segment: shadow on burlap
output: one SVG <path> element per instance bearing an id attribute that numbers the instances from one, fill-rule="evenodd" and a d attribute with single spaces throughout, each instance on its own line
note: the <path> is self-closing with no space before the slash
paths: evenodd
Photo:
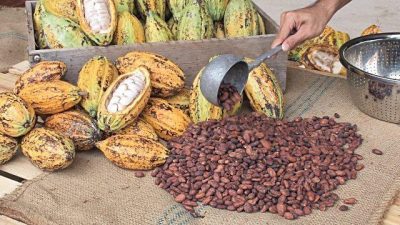
<path id="1" fill-rule="evenodd" d="M 0 72 L 6 72 L 10 66 L 18 63 L 22 61 L 27 58 L 27 25 L 25 13 L 25 8 L 8 8 L 0 6 L 0 19 L 1 23 L 0 28 Z"/>
<path id="2" fill-rule="evenodd" d="M 332 115 L 336 112 L 341 115 L 340 121 L 346 121 L 357 124 L 365 142 L 356 152 L 364 156 L 365 169 L 359 173 L 357 179 L 348 182 L 336 191 L 341 198 L 354 197 L 358 199 L 358 203 L 345 213 L 338 210 L 338 204 L 324 212 L 315 210 L 312 214 L 294 221 L 288 221 L 276 215 L 265 213 L 246 214 L 214 209 L 210 207 L 201 207 L 197 210 L 206 217 L 199 219 L 194 219 L 179 205 L 174 202 L 172 197 L 166 192 L 153 184 L 153 178 L 148 174 L 144 179 L 134 178 L 133 172 L 118 168 L 109 162 L 97 151 L 82 153 L 77 154 L 76 160 L 71 167 L 63 171 L 44 175 L 32 181 L 27 182 L 20 188 L 0 201 L 0 213 L 30 224 L 48 224 L 52 225 L 93 224 L 137 224 L 141 225 L 154 224 L 162 225 L 189 224 L 199 225 L 234 224 L 277 224 L 340 225 L 355 224 L 359 225 L 376 224 L 380 221 L 384 211 L 399 188 L 399 182 L 395 180 L 399 177 L 400 171 L 399 137 L 400 129 L 399 125 L 391 124 L 372 119 L 359 111 L 351 104 L 345 80 L 323 77 L 289 75 L 288 84 L 286 111 L 288 117 L 301 116 L 307 117 L 328 115 Z M 384 156 L 377 156 L 371 153 L 372 148 L 378 148 L 384 151 Z"/>

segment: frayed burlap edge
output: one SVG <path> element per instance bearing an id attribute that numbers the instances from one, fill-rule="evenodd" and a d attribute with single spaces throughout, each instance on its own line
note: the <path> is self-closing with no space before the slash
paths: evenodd
<path id="1" fill-rule="evenodd" d="M 1 199 L 0 200 L 0 215 L 3 215 L 28 225 L 38 225 L 40 224 L 34 221 L 33 221 L 26 216 L 25 217 L 24 213 L 4 206 L 5 201 L 10 201 L 14 202 L 15 201 L 28 189 L 30 185 L 35 183 L 43 179 L 49 175 L 51 173 L 44 173 L 34 178 L 35 179 L 25 181 L 25 182 L 15 189 L 12 193 L 8 194 Z"/>
<path id="2" fill-rule="evenodd" d="M 385 216 L 390 208 L 391 204 L 392 206 L 397 197 L 400 193 L 400 177 L 398 177 L 393 183 L 390 189 L 383 195 L 381 203 L 376 209 L 374 213 L 371 217 L 368 224 L 381 225 L 383 224 L 383 219 L 384 221 Z"/>

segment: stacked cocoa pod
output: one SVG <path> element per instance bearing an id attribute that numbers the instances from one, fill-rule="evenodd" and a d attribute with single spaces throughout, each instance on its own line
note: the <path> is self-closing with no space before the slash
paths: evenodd
<path id="1" fill-rule="evenodd" d="M 112 44 L 119 45 L 124 45 L 147 42 L 164 42 L 176 40 L 198 40 L 202 39 L 240 37 L 266 34 L 264 20 L 254 7 L 251 0 L 153 0 L 60 0 L 56 1 L 50 0 L 39 0 L 36 5 L 34 15 L 34 27 L 37 46 L 41 49 L 50 48 L 65 48 L 82 47 L 94 45 L 105 46 Z"/>
<path id="2" fill-rule="evenodd" d="M 86 151 L 98 147 L 110 161 L 123 168 L 137 170 L 149 170 L 163 164 L 167 158 L 169 151 L 158 138 L 168 141 L 183 134 L 192 121 L 196 123 L 212 119 L 220 119 L 236 113 L 241 105 L 241 101 L 229 112 L 208 103 L 200 92 L 199 85 L 201 71 L 193 84 L 193 92 L 185 87 L 185 75 L 178 65 L 163 56 L 146 52 L 131 52 L 118 58 L 115 64 L 103 56 L 92 57 L 81 69 L 76 86 L 62 80 L 67 68 L 63 62 L 53 61 L 41 62 L 26 72 L 17 80 L 13 92 L 0 93 L 0 148 L 0 163 L 7 162 L 18 150 L 18 141 L 13 138 L 22 137 L 21 146 L 22 152 L 38 167 L 47 171 L 52 171 L 65 168 L 71 164 L 77 151 Z M 246 92 L 254 109 L 274 118 L 283 118 L 283 99 L 282 92 L 274 75 L 265 64 L 251 72 Z M 36 123 L 38 116 L 42 122 Z"/>

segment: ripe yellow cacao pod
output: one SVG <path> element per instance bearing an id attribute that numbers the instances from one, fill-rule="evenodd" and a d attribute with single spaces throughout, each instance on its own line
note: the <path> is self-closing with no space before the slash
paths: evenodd
<path id="1" fill-rule="evenodd" d="M 170 140 L 175 137 L 182 135 L 187 128 L 191 122 L 189 117 L 183 111 L 179 109 L 174 107 L 165 100 L 157 98 L 152 98 L 149 102 L 144 111 L 142 115 L 145 121 L 151 125 L 155 130 L 158 136 L 165 140 Z"/>
<path id="2" fill-rule="evenodd" d="M 274 74 L 265 63 L 261 64 L 261 65 L 250 72 L 248 80 L 245 87 L 245 92 L 250 102 L 251 107 L 256 111 L 264 114 L 269 117 L 282 119 L 284 115 L 284 103 L 283 94 L 279 82 Z M 246 61 L 249 62 L 254 61 L 247 58 Z"/>
<path id="3" fill-rule="evenodd" d="M 189 89 L 185 88 L 183 88 L 177 95 L 170 97 L 166 98 L 165 100 L 173 106 L 182 110 L 188 115 L 189 115 L 190 96 L 191 92 Z"/>
<path id="4" fill-rule="evenodd" d="M 94 42 L 98 45 L 103 46 L 110 44 L 113 38 L 113 35 L 117 25 L 117 15 L 114 3 L 112 0 L 77 0 L 77 12 L 80 26 L 84 33 Z"/>
<path id="5" fill-rule="evenodd" d="M 165 20 L 166 8 L 166 0 L 136 0 L 136 7 L 138 11 L 138 12 L 142 19 L 146 19 L 147 13 L 151 11 L 155 12 L 156 13 L 160 16 L 161 19 Z"/>
<path id="6" fill-rule="evenodd" d="M 20 91 L 19 96 L 23 99 L 34 108 L 35 112 L 39 114 L 54 114 L 65 111 L 71 108 L 76 105 L 81 101 L 81 96 L 85 94 L 77 87 L 67 82 L 58 80 L 44 82 L 34 83 L 27 86 Z"/>
<path id="7" fill-rule="evenodd" d="M 22 99 L 18 96 L 13 93 L 4 92 L 0 94 L 0 133 L 13 137 L 19 137 L 27 133 L 34 127 L 36 120 L 34 109 Z"/>
<path id="8" fill-rule="evenodd" d="M 35 128 L 30 132 L 22 139 L 21 146 L 22 153 L 29 158 L 32 163 L 39 168 L 45 171 L 53 171 L 66 168 L 72 163 L 75 157 L 75 148 L 73 143 L 70 139 L 55 131 L 50 130 L 45 128 Z"/>
<path id="9" fill-rule="evenodd" d="M 87 92 L 87 95 L 82 97 L 81 106 L 88 112 L 91 117 L 96 117 L 98 108 L 101 98 L 107 89 L 111 84 L 118 76 L 118 72 L 112 62 L 109 61 L 106 57 L 100 56 L 96 56 L 91 59 L 84 65 L 79 74 L 77 85 L 82 91 Z"/>
<path id="10" fill-rule="evenodd" d="M 145 41 L 145 32 L 142 24 L 138 18 L 126 11 L 119 13 L 118 19 L 118 23 L 117 28 L 114 35 L 114 41 L 113 39 L 114 44 L 119 45 L 125 45 L 137 43 L 144 43 Z"/>
<path id="11" fill-rule="evenodd" d="M 152 139 L 136 135 L 116 135 L 110 137 L 103 141 L 97 143 L 96 145 L 98 149 L 102 151 L 106 158 L 107 158 L 116 165 L 120 167 L 125 169 L 138 170 L 150 170 L 154 168 L 164 164 L 168 156 L 169 152 L 167 148 L 160 143 Z"/>
<path id="12" fill-rule="evenodd" d="M 62 17 L 67 18 L 76 23 L 79 21 L 76 8 L 76 0 L 55 0 L 57 1 L 51 0 L 41 0 L 42 3 L 46 11 L 55 15 L 59 17 Z"/>
<path id="13" fill-rule="evenodd" d="M 225 34 L 227 38 L 236 37 L 241 37 L 257 35 L 259 34 L 258 18 L 252 2 L 251 0 L 230 0 L 226 9 L 225 14 L 224 20 Z"/>
<path id="14" fill-rule="evenodd" d="M 141 136 L 157 141 L 158 139 L 158 137 L 153 127 L 141 118 L 140 117 L 131 124 L 124 128 L 120 130 L 115 133 L 117 135 L 136 135 Z"/>
<path id="15" fill-rule="evenodd" d="M 7 162 L 12 159 L 15 154 L 16 154 L 19 147 L 17 140 L 16 140 L 13 138 L 7 136 L 0 133 L 0 165 L 1 165 Z"/>
<path id="16" fill-rule="evenodd" d="M 116 66 L 120 74 L 128 73 L 132 71 L 141 66 L 143 66 L 148 69 L 150 75 L 152 90 L 152 96 L 159 97 L 167 97 L 172 96 L 178 93 L 184 86 L 185 77 L 183 71 L 175 63 L 168 59 L 160 55 L 146 52 L 131 52 L 117 59 Z"/>
<path id="17" fill-rule="evenodd" d="M 364 36 L 374 34 L 382 33 L 382 32 L 381 28 L 377 25 L 374 24 L 368 27 L 364 30 L 362 31 L 361 36 Z"/>
<path id="18" fill-rule="evenodd" d="M 45 127 L 52 130 L 56 131 L 61 134 L 71 139 L 74 143 L 75 147 L 77 151 L 83 151 L 90 150 L 95 147 L 95 143 L 100 140 L 101 136 L 100 130 L 98 128 L 95 121 L 88 115 L 81 111 L 73 110 L 53 115 L 47 118 L 45 122 Z"/>
<path id="19" fill-rule="evenodd" d="M 259 34 L 261 35 L 265 35 L 267 31 L 266 32 L 266 27 L 264 21 L 262 17 L 259 13 L 257 13 L 259 26 Z"/>
<path id="20" fill-rule="evenodd" d="M 32 83 L 42 82 L 47 81 L 60 80 L 64 75 L 67 69 L 65 63 L 58 61 L 44 61 L 35 65 L 35 66 L 24 73 L 18 78 L 15 84 L 14 91 L 17 95 L 20 91 L 22 89 L 26 86 Z"/>
<path id="21" fill-rule="evenodd" d="M 174 40 L 174 36 L 165 21 L 159 17 L 157 13 L 150 11 L 147 16 L 146 21 L 145 28 L 146 42 L 165 42 Z"/>
<path id="22" fill-rule="evenodd" d="M 214 37 L 220 39 L 224 39 L 225 37 L 225 35 L 224 26 L 222 22 L 215 22 L 214 27 Z"/>
<path id="23" fill-rule="evenodd" d="M 133 71 L 120 76 L 115 80 L 103 95 L 98 109 L 98 113 L 97 117 L 98 121 L 98 127 L 102 130 L 108 132 L 115 132 L 127 126 L 135 121 L 144 108 L 147 103 L 151 93 L 150 78 L 148 70 L 143 67 L 140 67 Z"/>

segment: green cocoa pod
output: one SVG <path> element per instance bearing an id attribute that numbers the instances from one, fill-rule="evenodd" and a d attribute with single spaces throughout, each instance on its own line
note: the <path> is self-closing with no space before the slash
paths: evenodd
<path id="1" fill-rule="evenodd" d="M 159 17 L 157 13 L 151 11 L 149 12 L 148 12 L 146 20 L 145 29 L 146 42 L 165 42 L 169 41 L 174 40 L 174 36 L 168 27 L 167 23 Z"/>
<path id="2" fill-rule="evenodd" d="M 118 23 L 117 28 L 114 34 L 114 38 L 113 43 L 117 45 L 126 45 L 136 43 L 141 43 L 145 42 L 145 32 L 143 26 L 138 18 L 137 18 L 133 15 L 131 15 L 128 11 L 124 11 L 119 14 L 118 19 Z"/>
<path id="3" fill-rule="evenodd" d="M 253 6 L 252 2 L 249 0 L 231 0 L 228 4 L 227 8 L 225 12 L 224 22 L 225 32 L 226 37 L 230 38 L 231 37 L 241 37 L 257 35 L 259 34 L 259 25 L 257 13 Z"/>
<path id="4" fill-rule="evenodd" d="M 190 0 L 168 0 L 168 5 L 173 16 L 176 22 L 180 20 L 180 16 L 185 7 L 193 1 Z"/>
<path id="5" fill-rule="evenodd" d="M 117 13 L 119 14 L 126 11 L 132 14 L 134 13 L 135 9 L 134 10 L 135 6 L 134 1 L 130 0 L 113 0 L 114 2 Z"/>
<path id="6" fill-rule="evenodd" d="M 224 17 L 225 11 L 228 4 L 229 0 L 204 0 L 209 12 L 211 16 L 214 21 L 221 21 Z"/>
<path id="7" fill-rule="evenodd" d="M 174 39 L 178 38 L 176 37 L 178 28 L 178 23 L 173 17 L 169 19 L 167 23 L 168 27 L 172 33 L 174 37 Z"/>
<path id="8" fill-rule="evenodd" d="M 153 11 L 157 13 L 160 17 L 161 19 L 165 20 L 166 8 L 166 0 L 136 0 L 136 7 L 140 16 L 142 19 L 146 19 L 147 14 L 149 11 Z"/>

